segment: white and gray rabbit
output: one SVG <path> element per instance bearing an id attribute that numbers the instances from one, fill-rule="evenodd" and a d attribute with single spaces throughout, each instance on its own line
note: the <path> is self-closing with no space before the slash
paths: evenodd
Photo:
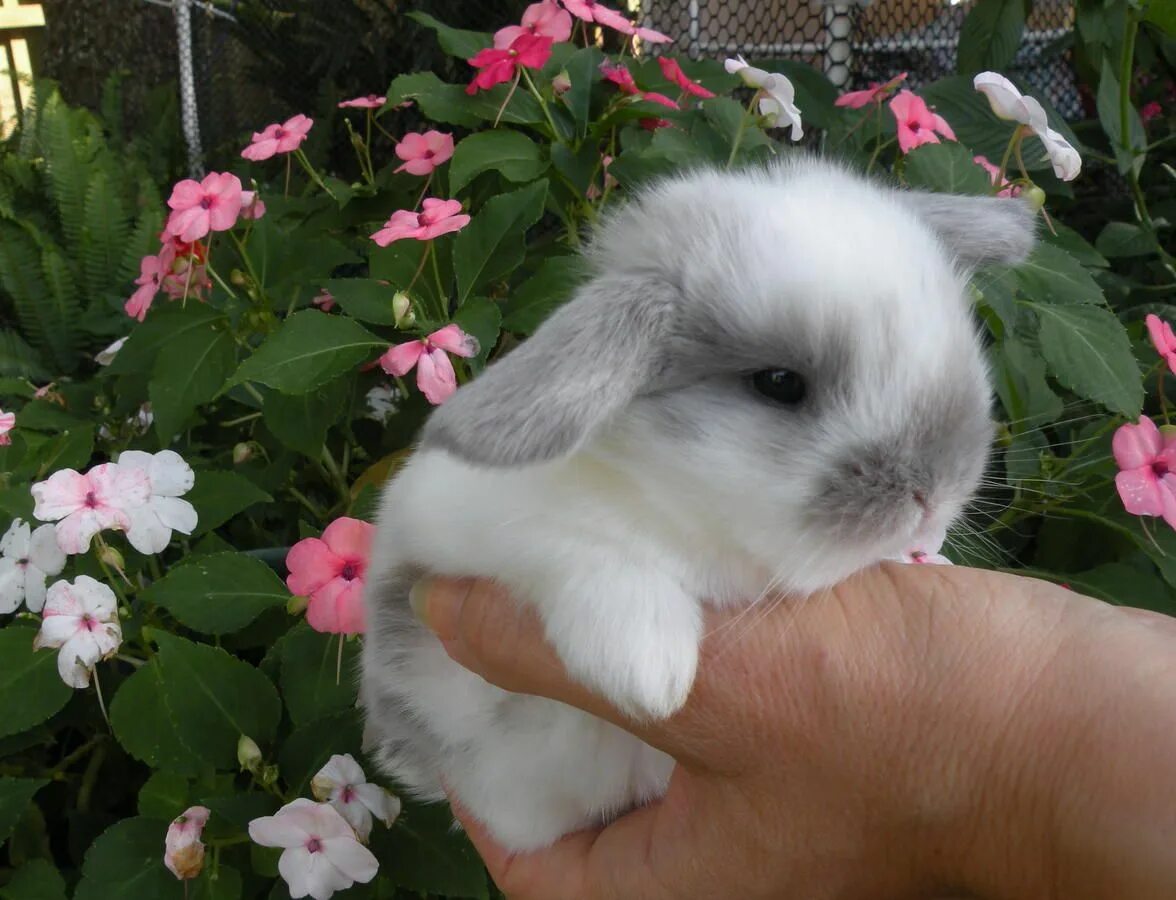
<path id="1" fill-rule="evenodd" d="M 1022 260 L 1033 244 L 1034 214 L 1022 201 L 923 194 L 881 187 L 829 164 L 809 160 L 752 172 L 694 172 L 666 181 L 632 199 L 601 227 L 587 256 L 592 278 L 526 342 L 499 360 L 431 415 L 416 455 L 385 489 L 370 569 L 361 692 L 371 746 L 385 771 L 421 799 L 442 800 L 441 781 L 509 849 L 537 848 L 659 796 L 667 786 L 673 760 L 611 725 L 554 701 L 504 692 L 456 665 L 410 612 L 406 593 L 423 572 L 494 578 L 537 611 L 569 674 L 635 717 L 666 718 L 682 706 L 694 680 L 705 606 L 747 606 L 771 592 L 807 595 L 946 530 L 977 487 L 991 439 L 989 383 L 966 286 L 969 269 L 982 262 Z"/>

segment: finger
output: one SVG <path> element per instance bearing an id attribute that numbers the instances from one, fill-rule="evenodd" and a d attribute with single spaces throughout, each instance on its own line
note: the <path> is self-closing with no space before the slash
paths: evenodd
<path id="1" fill-rule="evenodd" d="M 547 640 L 542 624 L 533 611 L 513 601 L 504 588 L 486 580 L 426 578 L 414 586 L 410 599 L 417 616 L 439 637 L 451 658 L 492 684 L 512 692 L 547 697 L 575 707 L 614 724 L 680 760 L 693 759 L 693 744 L 680 725 L 690 717 L 686 710 L 663 722 L 642 722 L 634 720 L 571 678 Z"/>

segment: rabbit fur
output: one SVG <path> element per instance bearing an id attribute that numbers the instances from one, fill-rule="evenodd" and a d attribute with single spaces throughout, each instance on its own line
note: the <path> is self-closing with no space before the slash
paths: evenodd
<path id="1" fill-rule="evenodd" d="M 976 490 L 991 437 L 988 373 L 970 309 L 967 276 L 976 265 L 1024 259 L 1033 244 L 1034 212 L 1019 200 L 922 194 L 880 186 L 826 162 L 808 160 L 749 172 L 686 172 L 640 193 L 604 222 L 585 257 L 588 280 L 531 338 L 499 360 L 432 414 L 416 454 L 384 490 L 369 571 L 361 691 L 369 745 L 385 771 L 418 798 L 441 800 L 443 783 L 506 847 L 520 851 L 546 846 L 566 833 L 604 821 L 665 792 L 673 760 L 612 725 L 554 701 L 504 692 L 455 664 L 409 610 L 407 590 L 424 573 L 492 578 L 536 610 L 569 674 L 631 716 L 653 721 L 681 708 L 695 677 L 704 607 L 745 607 L 771 594 L 805 595 L 944 532 Z M 748 374 L 782 367 L 803 376 L 806 394 L 799 404 L 783 405 L 755 392 Z"/>

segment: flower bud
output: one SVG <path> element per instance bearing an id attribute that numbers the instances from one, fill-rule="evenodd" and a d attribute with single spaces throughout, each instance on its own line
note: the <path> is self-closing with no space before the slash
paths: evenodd
<path id="1" fill-rule="evenodd" d="M 242 771 L 255 771 L 261 763 L 263 758 L 259 747 L 253 739 L 246 735 L 242 734 L 239 739 L 237 747 L 237 759 Z"/>
<path id="2" fill-rule="evenodd" d="M 336 786 L 336 782 L 332 778 L 326 777 L 320 772 L 312 780 L 310 785 L 312 796 L 321 803 L 329 800 L 333 791 Z"/>
<path id="3" fill-rule="evenodd" d="M 254 456 L 252 445 L 247 442 L 240 442 L 233 447 L 232 454 L 232 458 L 234 465 L 239 465 L 249 461 Z"/>
<path id="4" fill-rule="evenodd" d="M 1046 199 L 1046 194 L 1040 187 L 1033 185 L 1023 191 L 1023 196 L 1025 196 L 1034 210 L 1039 210 L 1045 205 Z"/>
<path id="5" fill-rule="evenodd" d="M 260 780 L 263 785 L 272 785 L 278 780 L 279 774 L 279 769 L 277 765 L 268 765 L 263 768 L 260 775 Z"/>
<path id="6" fill-rule="evenodd" d="M 99 558 L 103 564 L 112 568 L 119 572 L 123 572 L 125 567 L 125 561 L 121 553 L 115 548 L 109 545 L 103 545 L 100 551 Z"/>
<path id="7" fill-rule="evenodd" d="M 567 92 L 572 87 L 570 77 L 566 70 L 563 70 L 552 80 L 551 84 L 553 91 L 556 95 L 561 95 Z"/>
<path id="8" fill-rule="evenodd" d="M 291 615 L 297 616 L 302 614 L 308 606 L 309 598 L 301 596 L 293 596 L 287 603 L 286 608 L 287 612 Z"/>
<path id="9" fill-rule="evenodd" d="M 235 268 L 231 270 L 229 278 L 231 284 L 235 286 L 244 286 L 247 282 L 247 278 L 244 272 Z"/>
<path id="10" fill-rule="evenodd" d="M 399 291 L 394 295 L 392 303 L 393 307 L 395 325 L 399 328 L 407 328 L 412 326 L 415 322 L 415 316 L 409 296 L 404 291 Z"/>

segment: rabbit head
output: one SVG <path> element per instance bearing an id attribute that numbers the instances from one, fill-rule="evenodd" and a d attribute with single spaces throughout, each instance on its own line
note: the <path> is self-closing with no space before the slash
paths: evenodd
<path id="1" fill-rule="evenodd" d="M 880 186 L 826 163 L 807 161 L 745 173 L 697 172 L 673 178 L 639 195 L 602 225 L 587 256 L 591 277 L 529 340 L 497 362 L 432 415 L 422 443 L 484 467 L 526 467 L 581 453 L 596 454 L 625 469 L 651 503 L 712 537 L 716 547 L 740 551 L 770 568 L 782 588 L 810 592 L 947 529 L 976 489 L 991 440 L 988 375 L 970 304 L 966 277 L 979 263 L 1020 261 L 1033 246 L 1034 212 L 1020 200 L 923 194 Z"/>

